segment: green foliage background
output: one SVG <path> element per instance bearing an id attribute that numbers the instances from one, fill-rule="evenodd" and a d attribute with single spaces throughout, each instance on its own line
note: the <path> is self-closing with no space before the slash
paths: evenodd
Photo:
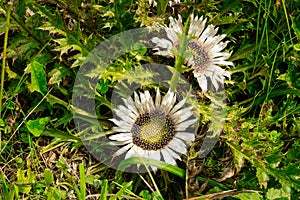
<path id="1" fill-rule="evenodd" d="M 167 1 L 159 0 L 157 7 L 150 6 L 147 0 L 81 0 L 59 0 L 51 1 L 16 0 L 11 2 L 0 1 L 0 44 L 3 76 L 1 76 L 2 102 L 0 117 L 0 199 L 179 199 L 191 197 L 238 199 L 300 199 L 300 107 L 299 103 L 300 91 L 300 0 L 224 0 L 182 1 L 170 8 Z M 120 32 L 157 23 L 168 23 L 168 16 L 176 17 L 180 13 L 186 20 L 191 13 L 207 16 L 209 24 L 217 25 L 231 42 L 227 49 L 234 51 L 230 59 L 236 65 L 229 70 L 233 77 L 225 83 L 228 100 L 227 117 L 220 140 L 210 154 L 204 159 L 193 158 L 193 148 L 177 167 L 167 166 L 162 163 L 155 163 L 162 168 L 154 177 L 149 174 L 129 174 L 111 169 L 94 159 L 86 150 L 80 140 L 72 120 L 72 88 L 78 69 L 91 50 L 104 40 Z M 125 74 L 130 78 L 129 70 L 143 63 L 148 63 L 158 58 L 148 51 L 141 51 L 123 56 L 113 63 L 99 83 L 97 100 L 99 120 L 103 126 L 112 126 L 108 121 L 111 115 L 109 94 L 116 83 Z M 207 123 L 205 114 L 208 107 L 204 104 L 200 111 L 203 119 L 203 124 Z M 6 35 L 9 41 L 4 45 Z M 170 65 L 170 61 L 162 59 L 166 63 Z"/>

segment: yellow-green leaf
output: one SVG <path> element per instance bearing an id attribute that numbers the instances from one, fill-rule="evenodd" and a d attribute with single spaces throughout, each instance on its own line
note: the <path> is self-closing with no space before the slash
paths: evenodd
<path id="1" fill-rule="evenodd" d="M 39 137 L 44 130 L 46 125 L 50 120 L 50 117 L 45 117 L 43 118 L 39 118 L 35 120 L 29 120 L 29 121 L 25 123 L 27 128 L 31 134 L 32 133 L 35 137 Z"/>
<path id="2" fill-rule="evenodd" d="M 43 67 L 45 66 L 34 59 L 28 65 L 25 71 L 25 73 L 31 73 L 31 82 L 33 90 L 38 92 L 42 94 L 44 94 L 48 91 L 47 90 L 46 84 L 47 86 L 46 74 Z"/>
<path id="3" fill-rule="evenodd" d="M 53 174 L 50 169 L 45 169 L 44 174 L 45 183 L 48 185 L 52 184 L 54 180 L 54 178 Z"/>

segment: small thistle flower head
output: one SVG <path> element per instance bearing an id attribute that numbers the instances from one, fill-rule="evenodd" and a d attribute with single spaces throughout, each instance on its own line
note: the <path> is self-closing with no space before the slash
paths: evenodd
<path id="1" fill-rule="evenodd" d="M 229 41 L 222 41 L 226 36 L 225 34 L 217 35 L 218 30 L 215 26 L 211 25 L 206 26 L 207 19 L 204 19 L 203 16 L 199 17 L 192 14 L 188 32 L 188 42 L 186 48 L 189 52 L 188 56 L 185 56 L 185 63 L 193 69 L 193 73 L 203 91 L 208 91 L 208 81 L 210 80 L 217 91 L 220 83 L 223 84 L 225 77 L 230 78 L 230 73 L 219 66 L 228 66 L 234 64 L 228 60 L 231 55 L 229 52 L 223 52 Z M 179 15 L 177 20 L 170 16 L 170 22 L 169 27 L 164 27 L 167 35 L 167 39 L 155 37 L 152 40 L 157 46 L 153 49 L 158 51 L 155 54 L 173 58 L 180 42 L 180 35 L 183 35 L 183 25 L 181 16 Z"/>

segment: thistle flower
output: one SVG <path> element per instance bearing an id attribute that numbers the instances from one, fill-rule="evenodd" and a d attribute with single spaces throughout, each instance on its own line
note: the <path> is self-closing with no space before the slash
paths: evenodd
<path id="1" fill-rule="evenodd" d="M 209 78 L 217 91 L 219 87 L 219 83 L 223 84 L 225 77 L 230 78 L 230 73 L 221 68 L 219 65 L 233 65 L 232 61 L 226 61 L 231 55 L 231 53 L 223 52 L 222 51 L 227 45 L 229 41 L 221 42 L 226 36 L 226 34 L 217 35 L 218 28 L 212 25 L 206 26 L 207 19 L 203 19 L 203 16 L 199 17 L 192 14 L 188 32 L 188 42 L 186 48 L 189 52 L 188 56 L 185 56 L 185 63 L 193 69 L 193 73 L 203 91 L 207 91 Z M 170 16 L 170 22 L 169 27 L 165 27 L 166 34 L 168 39 L 155 37 L 151 40 L 157 45 L 153 50 L 158 50 L 155 54 L 173 58 L 175 56 L 174 52 L 178 49 L 180 34 L 183 35 L 183 25 L 181 16 L 179 15 L 177 20 Z"/>
<path id="2" fill-rule="evenodd" d="M 115 134 L 108 137 L 112 140 L 114 144 L 123 145 L 113 156 L 118 156 L 126 152 L 125 159 L 132 157 L 137 157 L 148 158 L 158 160 L 163 160 L 167 163 L 174 165 L 176 165 L 176 159 L 180 159 L 180 154 L 187 154 L 187 146 L 186 142 L 191 142 L 195 138 L 194 134 L 187 131 L 190 126 L 195 123 L 197 119 L 192 118 L 192 106 L 188 107 L 183 107 L 186 103 L 186 98 L 176 103 L 176 94 L 170 91 L 169 90 L 163 98 L 157 89 L 155 100 L 154 102 L 148 90 L 141 94 L 134 93 L 134 100 L 130 97 L 127 99 L 123 99 L 125 104 L 120 106 L 114 110 L 116 118 L 110 120 L 117 125 L 112 129 Z"/>

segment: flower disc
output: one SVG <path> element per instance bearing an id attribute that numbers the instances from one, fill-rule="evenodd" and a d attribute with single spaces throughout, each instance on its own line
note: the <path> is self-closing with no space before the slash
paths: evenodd
<path id="1" fill-rule="evenodd" d="M 160 111 L 155 110 L 155 111 L 148 113 L 145 114 L 139 117 L 135 122 L 131 131 L 133 139 L 133 143 L 145 150 L 157 150 L 162 148 L 170 142 L 175 135 L 175 128 L 174 124 L 171 119 L 162 112 Z"/>

